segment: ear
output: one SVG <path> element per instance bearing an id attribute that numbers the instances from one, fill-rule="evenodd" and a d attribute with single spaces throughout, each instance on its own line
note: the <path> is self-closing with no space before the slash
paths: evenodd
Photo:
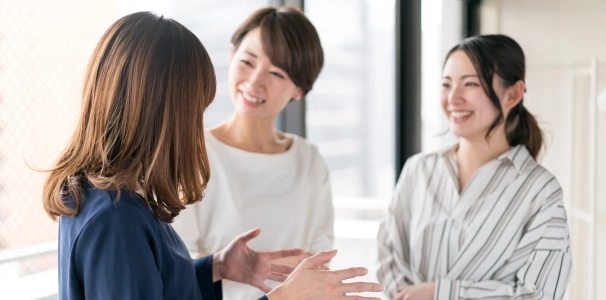
<path id="1" fill-rule="evenodd" d="M 297 87 L 295 92 L 292 98 L 292 99 L 296 100 L 300 100 L 305 96 L 305 92 L 302 88 L 298 87 Z"/>
<path id="2" fill-rule="evenodd" d="M 525 84 L 523 80 L 518 80 L 514 85 L 508 88 L 505 97 L 503 105 L 504 108 L 508 110 L 511 109 L 520 103 L 524 95 L 525 89 Z"/>

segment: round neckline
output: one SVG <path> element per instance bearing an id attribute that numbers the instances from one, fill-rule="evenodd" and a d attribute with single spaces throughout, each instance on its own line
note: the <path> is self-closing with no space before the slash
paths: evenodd
<path id="1" fill-rule="evenodd" d="M 293 139 L 292 143 L 286 151 L 278 153 L 270 153 L 254 152 L 242 149 L 228 144 L 222 141 L 213 134 L 211 130 L 205 130 L 205 136 L 209 137 L 213 140 L 218 144 L 233 151 L 251 155 L 274 157 L 287 155 L 292 152 L 298 142 L 298 136 L 293 134 L 287 133 L 282 133 L 285 135 Z"/>

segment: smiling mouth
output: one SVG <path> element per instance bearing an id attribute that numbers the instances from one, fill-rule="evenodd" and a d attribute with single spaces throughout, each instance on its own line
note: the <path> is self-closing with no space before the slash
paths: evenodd
<path id="1" fill-rule="evenodd" d="M 465 118 L 471 116 L 473 112 L 471 111 L 460 111 L 454 112 L 456 111 L 451 111 L 450 114 L 453 118 Z"/>
<path id="2" fill-rule="evenodd" d="M 251 103 L 257 104 L 261 104 L 266 102 L 266 100 L 258 98 L 251 96 L 248 95 L 242 92 L 240 92 L 244 100 Z"/>

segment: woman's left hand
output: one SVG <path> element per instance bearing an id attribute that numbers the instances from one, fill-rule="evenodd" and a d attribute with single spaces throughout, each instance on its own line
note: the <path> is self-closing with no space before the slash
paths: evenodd
<path id="1" fill-rule="evenodd" d="M 426 283 L 417 284 L 415 285 L 402 287 L 398 288 L 398 294 L 391 300 L 431 300 L 434 298 L 435 288 L 435 282 L 428 282 Z"/>
<path id="2" fill-rule="evenodd" d="M 257 228 L 241 235 L 236 238 L 227 246 L 222 250 L 213 255 L 213 281 L 224 279 L 230 280 L 251 285 L 256 287 L 267 293 L 272 289 L 265 284 L 265 280 L 270 279 L 282 283 L 295 268 L 279 264 L 274 264 L 271 260 L 282 258 L 306 254 L 303 249 L 287 249 L 275 251 L 261 252 L 254 251 L 247 246 L 248 242 L 260 234 L 261 229 Z"/>

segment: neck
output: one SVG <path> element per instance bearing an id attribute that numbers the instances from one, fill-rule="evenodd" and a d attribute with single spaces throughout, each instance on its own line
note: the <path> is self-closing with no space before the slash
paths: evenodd
<path id="1" fill-rule="evenodd" d="M 216 137 L 226 143 L 241 149 L 254 152 L 267 153 L 276 153 L 285 151 L 284 144 L 284 138 L 282 134 L 274 128 L 275 118 L 262 119 L 260 120 L 247 118 L 235 114 L 211 131 Z"/>
<path id="2" fill-rule="evenodd" d="M 487 140 L 483 136 L 473 139 L 461 138 L 459 144 L 457 155 L 460 167 L 474 170 L 479 168 L 483 165 L 497 158 L 511 148 L 507 142 L 503 128 L 500 126 L 495 128 Z"/>

